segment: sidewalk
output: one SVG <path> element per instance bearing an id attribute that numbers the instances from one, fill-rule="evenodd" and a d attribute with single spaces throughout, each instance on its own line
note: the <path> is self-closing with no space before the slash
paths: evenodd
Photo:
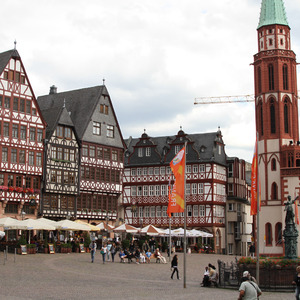
<path id="1" fill-rule="evenodd" d="M 85 253 L 79 254 L 51 254 L 17 255 L 14 263 L 14 254 L 8 254 L 8 260 L 3 265 L 4 259 L 3 251 L 0 255 L 0 299 L 108 299 L 143 299 L 152 300 L 156 299 L 165 300 L 190 298 L 195 299 L 216 299 L 225 300 L 237 299 L 239 291 L 216 288 L 204 288 L 199 286 L 203 276 L 204 267 L 209 263 L 217 265 L 218 257 L 225 261 L 235 260 L 233 256 L 222 256 L 211 254 L 193 254 L 187 255 L 187 269 L 186 288 L 183 288 L 183 254 L 179 253 L 179 271 L 181 280 L 171 280 L 170 263 L 162 264 L 153 262 L 150 264 L 120 263 L 117 255 L 114 263 L 108 262 L 103 265 L 99 250 L 92 265 L 89 254 Z M 294 293 L 265 293 L 259 298 L 276 300 L 294 299 Z"/>

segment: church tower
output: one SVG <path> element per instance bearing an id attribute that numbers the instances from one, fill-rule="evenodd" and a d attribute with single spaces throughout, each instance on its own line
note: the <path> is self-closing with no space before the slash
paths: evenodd
<path id="1" fill-rule="evenodd" d="M 298 120 L 296 63 L 296 55 L 291 49 L 290 27 L 289 27 L 283 2 L 282 0 L 262 0 L 260 16 L 258 27 L 258 53 L 254 55 L 255 93 L 256 128 L 258 136 L 258 169 L 260 178 L 261 196 L 260 231 L 260 254 L 279 255 L 285 254 L 282 239 L 282 232 L 285 225 L 284 221 L 285 217 L 284 204 L 288 195 L 294 197 L 299 194 L 300 162 L 300 154 Z"/>

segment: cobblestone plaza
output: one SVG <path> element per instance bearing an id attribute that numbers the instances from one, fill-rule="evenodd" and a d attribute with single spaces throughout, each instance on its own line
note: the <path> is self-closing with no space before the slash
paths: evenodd
<path id="1" fill-rule="evenodd" d="M 116 256 L 115 263 L 108 262 L 103 264 L 99 250 L 92 265 L 89 253 L 75 254 L 51 254 L 19 255 L 8 254 L 6 262 L 2 251 L 0 255 L 0 268 L 1 272 L 0 289 L 0 299 L 132 299 L 206 299 L 237 299 L 239 291 L 217 288 L 204 288 L 199 286 L 203 276 L 204 267 L 209 263 L 217 265 L 218 258 L 229 262 L 234 260 L 234 256 L 220 256 L 212 254 L 191 254 L 186 256 L 187 266 L 186 288 L 183 288 L 183 254 L 179 253 L 179 271 L 181 280 L 171 280 L 170 263 L 160 264 L 153 261 L 149 264 L 119 263 L 119 257 Z M 294 293 L 264 292 L 260 299 L 294 299 Z"/>

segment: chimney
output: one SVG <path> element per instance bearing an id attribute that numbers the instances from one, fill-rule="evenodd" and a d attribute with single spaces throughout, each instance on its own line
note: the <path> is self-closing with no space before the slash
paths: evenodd
<path id="1" fill-rule="evenodd" d="M 51 95 L 52 94 L 56 94 L 57 92 L 57 87 L 54 85 L 53 84 L 50 88 L 50 90 L 49 94 Z"/>

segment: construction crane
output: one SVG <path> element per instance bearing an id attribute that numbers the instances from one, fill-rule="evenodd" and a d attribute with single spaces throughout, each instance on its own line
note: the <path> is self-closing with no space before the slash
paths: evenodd
<path id="1" fill-rule="evenodd" d="M 245 95 L 233 96 L 229 96 L 209 97 L 201 97 L 195 98 L 194 104 L 217 104 L 230 103 L 249 102 L 253 102 L 254 100 L 254 96 L 253 94 L 251 95 Z"/>

